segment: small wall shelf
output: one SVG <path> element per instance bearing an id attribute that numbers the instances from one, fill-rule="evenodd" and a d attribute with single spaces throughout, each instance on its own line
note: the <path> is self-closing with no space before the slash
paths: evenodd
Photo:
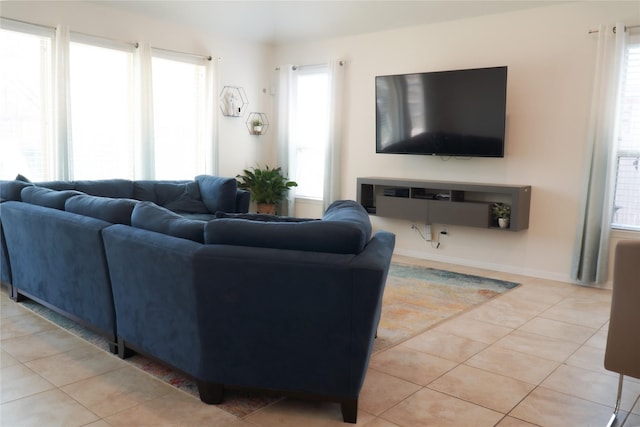
<path id="1" fill-rule="evenodd" d="M 527 229 L 529 224 L 531 186 L 518 186 L 495 184 L 485 184 L 458 182 L 413 180 L 380 178 L 357 178 L 357 199 L 370 214 L 386 217 L 403 219 L 428 224 L 434 223 L 489 228 L 498 228 L 497 220 L 491 215 L 491 206 L 496 202 L 508 203 L 511 207 L 510 226 L 504 230 L 518 231 Z"/>
<path id="2" fill-rule="evenodd" d="M 246 125 L 248 130 L 251 135 L 265 135 L 269 127 L 269 123 L 266 114 L 258 112 L 251 112 L 248 116 L 246 121 Z M 257 122 L 262 123 L 262 125 L 253 125 Z"/>
<path id="3" fill-rule="evenodd" d="M 244 115 L 248 102 L 244 89 L 241 87 L 229 86 L 225 86 L 220 93 L 220 108 L 224 116 L 239 117 Z"/>

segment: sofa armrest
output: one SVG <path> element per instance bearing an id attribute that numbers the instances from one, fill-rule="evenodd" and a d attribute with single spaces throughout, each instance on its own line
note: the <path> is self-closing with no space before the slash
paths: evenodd
<path id="1" fill-rule="evenodd" d="M 250 192 L 246 190 L 238 189 L 236 193 L 236 200 L 235 213 L 246 213 L 249 211 L 250 201 Z"/>
<path id="2" fill-rule="evenodd" d="M 203 314 L 200 325 L 233 325 L 225 328 L 203 327 L 202 347 L 205 360 L 219 360 L 225 370 L 202 372 L 208 382 L 305 392 L 347 398 L 357 398 L 364 380 L 379 320 L 386 277 L 393 249 L 394 237 L 391 233 L 377 233 L 364 250 L 358 255 L 261 248 L 206 245 L 203 251 L 219 253 L 208 262 L 197 262 L 199 280 L 215 275 L 216 281 L 209 286 L 198 286 L 198 311 Z"/>

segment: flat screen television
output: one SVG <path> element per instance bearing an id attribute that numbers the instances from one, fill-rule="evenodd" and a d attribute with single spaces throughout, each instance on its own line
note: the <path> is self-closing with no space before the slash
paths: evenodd
<path id="1" fill-rule="evenodd" d="M 473 157 L 504 157 L 507 66 L 497 67 L 396 75 L 376 76 L 376 153 L 383 153 Z"/>

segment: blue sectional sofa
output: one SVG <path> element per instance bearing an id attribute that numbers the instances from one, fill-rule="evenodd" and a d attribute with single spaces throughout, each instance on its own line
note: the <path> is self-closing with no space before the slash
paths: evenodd
<path id="1" fill-rule="evenodd" d="M 153 201 L 180 212 L 181 216 L 208 219 L 215 218 L 215 211 L 248 212 L 250 193 L 237 189 L 235 179 L 202 175 L 191 181 L 131 181 L 127 180 L 59 181 L 34 184 L 22 181 L 0 181 L 0 238 L 0 280 L 10 285 L 12 299 L 27 296 L 91 328 L 109 338 L 111 350 L 116 352 L 116 322 L 108 267 L 105 258 L 102 231 L 113 224 L 129 224 L 134 206 L 140 201 Z"/>
<path id="2" fill-rule="evenodd" d="M 171 204 L 158 195 L 158 188 L 143 197 L 134 182 L 123 192 L 114 192 L 116 183 L 45 183 L 46 187 L 13 182 L 0 182 L 0 223 L 4 237 L 1 248 L 10 269 L 3 267 L 2 280 L 12 284 L 14 298 L 29 296 L 88 324 L 111 338 L 113 351 L 126 358 L 132 351 L 147 354 L 197 379 L 201 400 L 213 404 L 222 401 L 225 388 L 262 389 L 299 397 L 318 398 L 341 403 L 344 421 L 356 422 L 358 397 L 364 380 L 381 311 L 382 297 L 395 239 L 392 233 L 380 231 L 373 234 L 367 212 L 355 201 L 337 201 L 316 221 L 244 213 L 243 197 L 233 193 L 235 203 L 205 212 L 185 212 L 185 204 Z M 213 185 L 216 177 L 199 177 L 201 198 L 209 197 L 209 206 L 214 206 L 211 192 L 205 197 L 201 181 Z M 230 194 L 231 183 L 223 190 L 218 194 Z"/>

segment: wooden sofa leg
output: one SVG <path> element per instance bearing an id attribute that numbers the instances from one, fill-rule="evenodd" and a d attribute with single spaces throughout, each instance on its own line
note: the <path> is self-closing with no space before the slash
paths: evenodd
<path id="1" fill-rule="evenodd" d="M 348 399 L 341 402 L 341 406 L 343 418 L 343 422 L 354 423 L 354 425 L 357 421 L 358 398 L 354 399 Z"/>
<path id="2" fill-rule="evenodd" d="M 199 393 L 201 401 L 208 404 L 217 404 L 222 403 L 223 400 L 224 384 L 209 383 L 197 380 L 197 384 Z"/>

